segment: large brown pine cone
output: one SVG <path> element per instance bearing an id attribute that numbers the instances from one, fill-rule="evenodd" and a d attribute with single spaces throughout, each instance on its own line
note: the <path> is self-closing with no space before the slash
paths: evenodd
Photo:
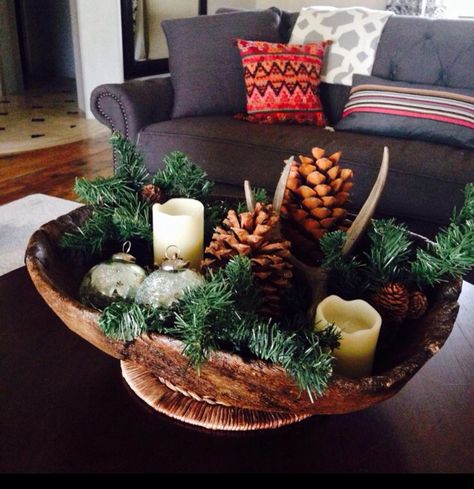
<path id="1" fill-rule="evenodd" d="M 409 295 L 407 287 L 403 284 L 399 283 L 389 283 L 380 289 L 371 296 L 371 301 L 375 307 L 385 319 L 393 319 L 399 321 L 401 321 L 406 318 L 409 306 Z"/>
<path id="2" fill-rule="evenodd" d="M 203 268 L 209 268 L 213 269 L 225 266 L 234 256 L 240 255 L 250 257 L 254 274 L 263 294 L 263 304 L 260 313 L 272 317 L 278 317 L 283 314 L 282 301 L 293 275 L 292 270 L 292 265 L 289 260 L 290 254 L 290 242 L 274 236 L 273 231 L 280 218 L 275 213 L 272 206 L 257 203 L 254 212 L 245 212 L 238 215 L 234 210 L 230 210 L 222 226 L 216 228 L 210 244 L 205 251 L 205 256 L 202 264 Z"/>
<path id="3" fill-rule="evenodd" d="M 283 231 L 286 237 L 292 235 L 292 243 L 298 248 L 298 252 L 303 255 L 314 251 L 314 246 L 327 232 L 338 229 L 346 231 L 351 223 L 347 218 L 346 207 L 352 185 L 353 171 L 339 166 L 341 151 L 325 157 L 325 150 L 320 148 L 313 148 L 311 157 L 299 155 L 300 162 L 294 162 L 291 168 L 282 208 L 283 226 Z M 303 239 L 299 240 L 294 239 L 295 232 L 301 235 Z"/>

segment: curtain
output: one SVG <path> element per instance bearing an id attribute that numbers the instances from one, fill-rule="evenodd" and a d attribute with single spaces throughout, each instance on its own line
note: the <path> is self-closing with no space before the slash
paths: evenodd
<path id="1" fill-rule="evenodd" d="M 446 4 L 446 0 L 388 0 L 387 5 L 387 10 L 393 11 L 395 13 L 401 15 L 408 15 L 429 17 L 436 18 L 444 17 L 447 11 Z"/>
<path id="2" fill-rule="evenodd" d="M 133 13 L 134 35 L 135 48 L 134 53 L 135 60 L 139 61 L 148 59 L 148 46 L 147 37 L 146 14 L 146 9 L 145 0 L 133 0 Z"/>

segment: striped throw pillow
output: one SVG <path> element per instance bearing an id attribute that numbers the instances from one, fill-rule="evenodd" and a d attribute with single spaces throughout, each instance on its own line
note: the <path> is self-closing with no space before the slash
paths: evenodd
<path id="1" fill-rule="evenodd" d="M 374 77 L 356 76 L 358 84 L 353 87 L 344 109 L 341 121 L 337 124 L 336 129 L 370 133 L 381 135 L 425 140 L 474 149 L 474 96 L 467 95 L 465 90 L 457 92 L 445 88 L 410 85 L 404 83 L 382 80 L 382 83 L 373 83 L 379 81 Z"/>

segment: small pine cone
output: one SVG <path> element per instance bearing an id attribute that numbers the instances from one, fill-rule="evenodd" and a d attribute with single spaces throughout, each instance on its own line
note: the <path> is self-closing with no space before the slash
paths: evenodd
<path id="1" fill-rule="evenodd" d="M 423 292 L 419 291 L 414 291 L 409 294 L 409 301 L 408 312 L 407 317 L 411 319 L 418 319 L 423 316 L 426 312 L 428 307 L 428 300 L 426 296 Z"/>
<path id="2" fill-rule="evenodd" d="M 141 196 L 143 200 L 149 202 L 153 204 L 158 203 L 160 204 L 165 202 L 166 198 L 164 193 L 161 188 L 156 185 L 152 184 L 148 184 L 143 186 L 141 190 Z"/>
<path id="3" fill-rule="evenodd" d="M 373 304 L 383 317 L 400 321 L 406 318 L 409 306 L 409 295 L 407 287 L 400 283 L 389 283 L 372 295 L 371 300 Z"/>

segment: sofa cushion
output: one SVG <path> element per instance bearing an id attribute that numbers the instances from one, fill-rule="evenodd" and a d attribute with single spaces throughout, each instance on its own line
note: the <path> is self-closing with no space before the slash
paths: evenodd
<path id="1" fill-rule="evenodd" d="M 162 166 L 163 157 L 171 151 L 180 150 L 186 153 L 207 171 L 211 178 L 234 189 L 242 189 L 243 181 L 248 178 L 253 185 L 265 187 L 271 191 L 275 188 L 284 160 L 292 155 L 307 154 L 313 146 L 324 147 L 328 152 L 343 151 L 342 163 L 355 170 L 353 200 L 354 208 L 360 207 L 367 196 L 376 177 L 380 163 L 384 146 L 388 146 L 391 153 L 391 170 L 387 186 L 381 201 L 379 211 L 385 214 L 430 221 L 446 224 L 454 206 L 461 206 L 463 198 L 462 190 L 467 182 L 474 181 L 474 152 L 428 142 L 407 140 L 347 132 L 331 132 L 312 126 L 276 125 L 254 125 L 225 116 L 187 118 L 157 123 L 145 128 L 139 135 L 139 148 L 144 153 L 149 170 L 155 170 Z"/>
<path id="2" fill-rule="evenodd" d="M 461 88 L 474 88 L 474 71 L 472 67 L 474 63 L 474 22 L 470 20 L 429 19 L 417 17 L 393 16 L 387 23 L 380 40 L 374 65 L 372 75 L 387 79 L 410 82 Z"/>
<path id="3" fill-rule="evenodd" d="M 304 124 L 311 124 L 324 127 L 326 123 L 319 95 L 320 74 L 327 43 L 323 42 L 302 45 L 277 43 L 271 43 L 238 39 L 237 46 L 241 54 L 245 77 L 247 100 L 247 115 L 242 117 L 249 122 L 268 123 L 292 122 Z"/>
<path id="4" fill-rule="evenodd" d="M 169 60 L 171 77 L 174 90 L 174 101 L 173 118 L 211 114 L 231 114 L 244 111 L 246 102 L 244 78 L 239 52 L 232 41 L 237 38 L 278 42 L 280 38 L 279 32 L 280 16 L 277 10 L 266 10 L 258 12 L 238 12 L 221 15 L 202 16 L 183 19 L 166 20 L 162 22 L 169 46 Z"/>
<path id="5" fill-rule="evenodd" d="M 375 77 L 354 75 L 354 84 L 341 121 L 335 126 L 339 130 L 353 131 L 411 139 L 427 140 L 474 150 L 474 90 L 457 89 L 428 85 L 412 84 L 390 81 Z"/>

